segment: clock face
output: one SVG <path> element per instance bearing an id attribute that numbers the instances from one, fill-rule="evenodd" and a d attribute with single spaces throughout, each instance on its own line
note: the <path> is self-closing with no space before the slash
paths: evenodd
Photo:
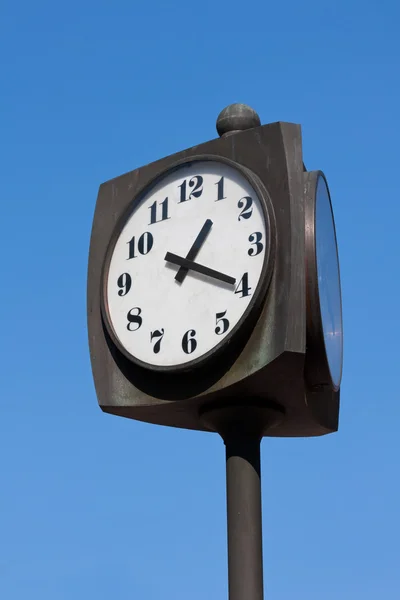
<path id="1" fill-rule="evenodd" d="M 185 369 L 200 363 L 222 347 L 238 330 L 265 289 L 265 275 L 270 253 L 270 228 L 265 199 L 256 181 L 227 162 L 195 159 L 168 172 L 140 195 L 114 235 L 107 254 L 103 285 L 103 311 L 109 331 L 120 350 L 132 360 L 146 367 L 163 370 Z"/>
<path id="2" fill-rule="evenodd" d="M 329 369 L 334 386 L 338 388 L 341 380 L 343 347 L 341 291 L 338 255 L 334 220 L 328 188 L 324 177 L 320 175 L 317 181 L 315 215 L 315 245 L 319 300 L 324 340 Z"/>

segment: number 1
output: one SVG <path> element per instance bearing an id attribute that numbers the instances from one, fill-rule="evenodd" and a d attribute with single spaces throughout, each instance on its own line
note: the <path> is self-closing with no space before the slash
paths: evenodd
<path id="1" fill-rule="evenodd" d="M 220 177 L 222 178 L 214 185 L 217 185 L 217 201 L 225 199 L 224 192 L 224 176 Z"/>

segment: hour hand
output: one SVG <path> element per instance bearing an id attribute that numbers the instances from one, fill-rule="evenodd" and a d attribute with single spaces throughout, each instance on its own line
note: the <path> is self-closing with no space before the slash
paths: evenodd
<path id="1" fill-rule="evenodd" d="M 189 260 L 193 261 L 196 257 L 199 251 L 210 231 L 213 224 L 212 219 L 207 219 L 204 224 L 201 230 L 195 240 L 186 257 Z M 188 269 L 181 266 L 178 272 L 175 277 L 176 281 L 182 283 L 187 275 Z"/>
<path id="2" fill-rule="evenodd" d="M 236 279 L 220 272 L 195 262 L 186 258 L 181 257 L 173 253 L 167 252 L 165 256 L 166 261 L 180 266 L 193 271 L 200 273 L 228 284 L 235 284 Z M 174 277 L 177 279 L 177 276 Z M 177 274 L 178 276 L 179 270 Z"/>

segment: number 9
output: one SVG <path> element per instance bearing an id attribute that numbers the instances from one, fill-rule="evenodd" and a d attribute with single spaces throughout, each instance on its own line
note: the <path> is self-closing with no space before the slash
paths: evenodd
<path id="1" fill-rule="evenodd" d="M 127 273 L 122 273 L 119 277 L 117 281 L 117 284 L 119 288 L 118 295 L 122 297 L 123 296 L 125 296 L 129 292 L 131 288 L 132 282 L 131 276 Z"/>

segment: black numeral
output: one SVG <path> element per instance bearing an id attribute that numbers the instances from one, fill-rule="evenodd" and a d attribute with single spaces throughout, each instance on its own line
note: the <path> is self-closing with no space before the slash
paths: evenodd
<path id="1" fill-rule="evenodd" d="M 149 207 L 150 213 L 150 225 L 159 222 L 166 220 L 170 218 L 168 215 L 168 196 L 165 200 L 160 203 L 161 211 L 161 218 L 157 219 L 158 207 L 158 202 L 154 201 L 152 205 Z"/>
<path id="2" fill-rule="evenodd" d="M 247 196 L 246 196 L 239 200 L 238 204 L 238 208 L 242 209 L 238 217 L 239 221 L 243 219 L 248 219 L 251 217 L 252 213 L 252 204 L 253 202 L 251 197 Z"/>
<path id="3" fill-rule="evenodd" d="M 257 255 L 263 250 L 264 246 L 261 242 L 262 237 L 262 233 L 260 232 L 255 232 L 249 236 L 248 240 L 252 243 L 252 247 L 248 250 L 248 255 L 251 256 L 255 256 Z"/>
<path id="4" fill-rule="evenodd" d="M 216 324 L 215 333 L 218 335 L 220 335 L 225 334 L 229 327 L 229 321 L 225 316 L 227 311 L 226 310 L 224 311 L 216 314 Z"/>
<path id="5" fill-rule="evenodd" d="M 128 312 L 127 317 L 128 323 L 126 328 L 130 331 L 134 331 L 138 330 L 141 326 L 142 324 L 141 309 L 138 307 L 134 307 Z M 133 311 L 137 311 L 135 315 Z"/>
<path id="6" fill-rule="evenodd" d="M 246 271 L 243 276 L 235 290 L 235 294 L 241 294 L 241 298 L 246 297 L 250 295 L 250 290 L 253 289 L 249 287 L 248 280 L 248 274 Z"/>
<path id="7" fill-rule="evenodd" d="M 190 354 L 194 352 L 197 346 L 197 342 L 195 338 L 196 332 L 195 330 L 188 330 L 183 337 L 182 342 L 182 347 L 183 351 L 187 354 Z"/>
<path id="8" fill-rule="evenodd" d="M 117 284 L 120 289 L 119 288 L 118 295 L 120 296 L 124 296 L 129 292 L 131 288 L 132 282 L 131 276 L 127 273 L 122 273 L 119 277 L 117 281 Z"/>
<path id="9" fill-rule="evenodd" d="M 217 185 L 217 201 L 225 199 L 224 192 L 224 178 L 222 175 L 221 179 L 214 185 Z"/>
<path id="10" fill-rule="evenodd" d="M 144 232 L 139 238 L 137 244 L 137 249 L 140 254 L 145 255 L 152 249 L 154 240 L 152 234 L 148 232 Z M 129 249 L 129 253 L 128 260 L 136 257 L 136 240 L 135 235 L 128 243 Z"/>
<path id="11" fill-rule="evenodd" d="M 180 190 L 180 198 L 179 202 L 184 202 L 191 199 L 193 197 L 197 198 L 200 197 L 203 191 L 203 177 L 199 175 L 192 177 L 189 181 L 185 179 L 181 185 L 179 186 Z M 186 189 L 189 187 L 191 189 Z"/>
<path id="12" fill-rule="evenodd" d="M 151 233 L 147 232 L 145 232 L 145 233 L 141 235 L 138 241 L 138 249 L 140 254 L 145 255 L 150 251 L 153 245 L 153 237 Z"/>
<path id="13" fill-rule="evenodd" d="M 158 354 L 160 352 L 161 342 L 163 338 L 164 334 L 164 328 L 159 329 L 161 330 L 156 330 L 150 333 L 150 339 L 151 343 L 155 338 L 157 340 L 154 345 L 153 349 L 154 353 Z"/>

